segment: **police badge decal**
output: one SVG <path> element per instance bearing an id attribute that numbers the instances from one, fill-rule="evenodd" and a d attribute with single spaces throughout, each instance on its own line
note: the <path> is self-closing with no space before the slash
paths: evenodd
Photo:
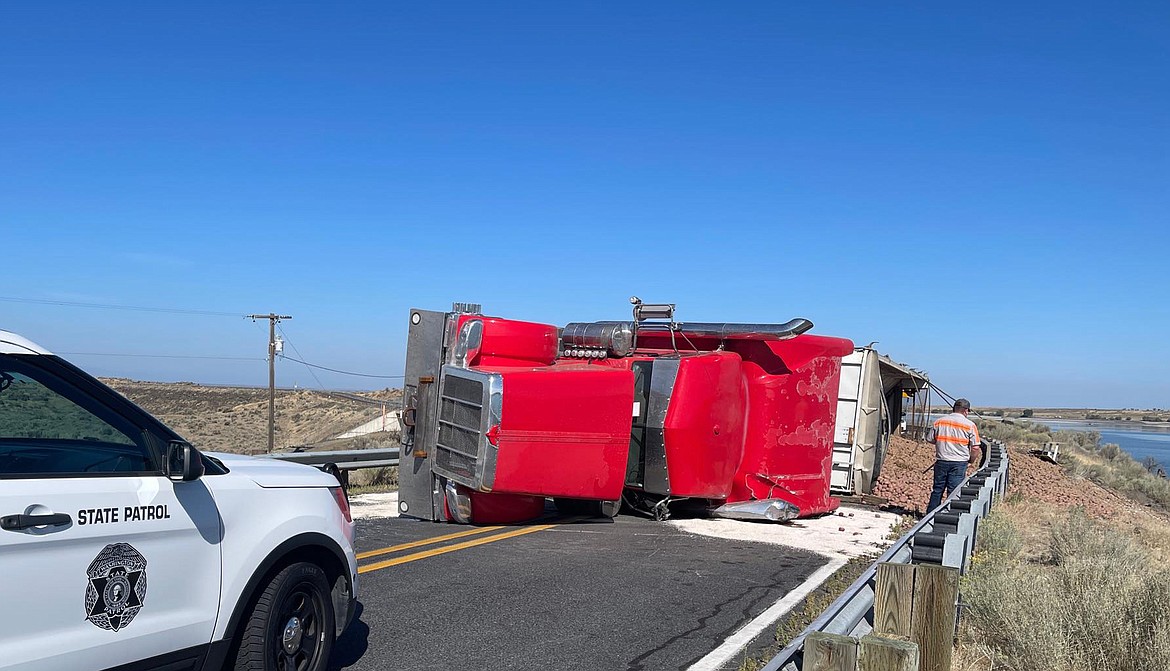
<path id="1" fill-rule="evenodd" d="M 109 544 L 100 552 L 87 569 L 88 581 L 85 598 L 86 619 L 99 628 L 116 632 L 130 624 L 143 605 L 147 589 L 146 560 L 133 546 L 123 543 Z"/>

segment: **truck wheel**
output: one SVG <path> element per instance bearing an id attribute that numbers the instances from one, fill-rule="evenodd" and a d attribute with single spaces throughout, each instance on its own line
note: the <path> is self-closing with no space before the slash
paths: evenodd
<path id="1" fill-rule="evenodd" d="M 578 516 L 582 515 L 591 516 L 597 515 L 595 502 L 587 500 L 566 498 L 554 498 L 553 500 L 558 512 L 563 515 Z"/>
<path id="2" fill-rule="evenodd" d="M 241 631 L 234 669 L 240 671 L 325 671 L 334 640 L 335 619 L 327 577 L 321 568 L 311 563 L 301 562 L 286 567 L 274 576 L 255 602 Z"/>
<path id="3" fill-rule="evenodd" d="M 622 507 L 622 500 L 619 499 L 615 501 L 601 501 L 599 504 L 599 508 L 600 516 L 612 519 L 618 515 Z"/>
<path id="4" fill-rule="evenodd" d="M 607 501 L 554 498 L 554 503 L 559 513 L 565 515 L 614 518 L 620 510 L 622 503 L 620 499 L 615 501 Z"/>

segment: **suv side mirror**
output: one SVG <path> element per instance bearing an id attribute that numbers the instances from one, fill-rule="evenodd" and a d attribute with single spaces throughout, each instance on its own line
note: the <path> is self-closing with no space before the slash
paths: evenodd
<path id="1" fill-rule="evenodd" d="M 198 451 L 188 443 L 181 441 L 171 441 L 168 445 L 166 458 L 167 464 L 167 476 L 170 480 L 178 482 L 195 481 L 205 473 L 202 458 Z"/>

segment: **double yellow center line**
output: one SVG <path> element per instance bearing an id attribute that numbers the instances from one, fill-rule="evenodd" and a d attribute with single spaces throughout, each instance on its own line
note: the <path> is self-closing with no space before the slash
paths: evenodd
<path id="1" fill-rule="evenodd" d="M 359 566 L 358 573 L 365 573 L 395 566 L 498 541 L 546 530 L 557 526 L 557 524 L 544 524 L 517 528 L 505 532 L 430 549 Z M 486 526 L 473 528 L 450 534 L 410 542 L 357 554 L 358 561 L 421 547 L 488 533 L 506 528 L 502 526 Z"/>

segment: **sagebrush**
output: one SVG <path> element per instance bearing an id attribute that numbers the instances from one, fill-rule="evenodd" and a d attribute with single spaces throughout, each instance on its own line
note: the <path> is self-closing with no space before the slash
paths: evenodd
<path id="1" fill-rule="evenodd" d="M 1017 529 L 1006 515 L 994 512 L 981 526 L 979 544 L 971 569 L 963 581 L 963 600 L 968 606 L 964 623 L 965 645 L 994 668 L 1015 671 L 1085 671 L 1105 669 L 1120 671 L 1147 671 L 1170 668 L 1170 572 L 1152 562 L 1146 551 L 1120 532 L 1088 518 L 1083 511 L 1076 509 L 1051 528 L 1047 553 L 1041 558 L 1024 558 Z"/>

